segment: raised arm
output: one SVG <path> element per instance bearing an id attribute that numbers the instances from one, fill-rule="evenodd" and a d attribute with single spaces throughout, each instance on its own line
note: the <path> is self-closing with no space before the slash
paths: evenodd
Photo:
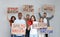
<path id="1" fill-rule="evenodd" d="M 38 10 L 38 14 L 40 18 L 42 17 L 40 13 L 40 7 Z"/>
<path id="2" fill-rule="evenodd" d="M 10 23 L 10 21 L 8 17 L 8 12 L 7 14 L 7 19 Z"/>
<path id="3" fill-rule="evenodd" d="M 38 13 L 40 18 L 42 17 L 40 13 Z"/>
<path id="4" fill-rule="evenodd" d="M 49 20 L 53 18 L 54 16 L 54 15 L 53 13 L 51 17 L 47 17 Z"/>

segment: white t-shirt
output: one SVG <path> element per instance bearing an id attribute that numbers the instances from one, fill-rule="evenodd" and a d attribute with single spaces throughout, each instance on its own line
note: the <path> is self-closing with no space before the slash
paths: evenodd
<path id="1" fill-rule="evenodd" d="M 31 26 L 30 34 L 34 35 L 35 33 L 37 36 L 37 29 L 34 29 L 32 25 Z M 35 21 L 32 23 L 35 24 L 35 23 L 38 24 L 38 23 L 39 22 Z"/>
<path id="2" fill-rule="evenodd" d="M 16 19 L 14 23 L 17 24 L 22 24 L 26 25 L 26 23 L 24 19 Z M 23 36 L 20 34 L 15 34 L 18 36 Z M 26 31 L 26 28 L 25 29 Z"/>
<path id="3" fill-rule="evenodd" d="M 47 23 L 47 19 L 45 17 L 44 19 L 44 23 Z"/>
<path id="4" fill-rule="evenodd" d="M 14 23 L 19 24 L 26 24 L 25 20 L 23 19 L 16 19 L 14 22 Z"/>

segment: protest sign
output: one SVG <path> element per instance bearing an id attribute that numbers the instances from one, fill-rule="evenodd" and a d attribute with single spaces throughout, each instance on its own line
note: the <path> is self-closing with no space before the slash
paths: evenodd
<path id="1" fill-rule="evenodd" d="M 14 34 L 20 34 L 23 35 L 21 34 L 25 35 L 25 27 L 27 27 L 23 24 L 13 24 L 12 26 L 11 33 Z"/>

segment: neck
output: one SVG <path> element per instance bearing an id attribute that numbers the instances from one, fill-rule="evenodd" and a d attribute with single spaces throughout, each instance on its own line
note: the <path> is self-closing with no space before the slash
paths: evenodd
<path id="1" fill-rule="evenodd" d="M 29 18 L 26 19 L 29 20 Z"/>
<path id="2" fill-rule="evenodd" d="M 42 23 L 41 21 L 40 23 Z"/>
<path id="3" fill-rule="evenodd" d="M 20 17 L 19 20 L 21 19 Z"/>

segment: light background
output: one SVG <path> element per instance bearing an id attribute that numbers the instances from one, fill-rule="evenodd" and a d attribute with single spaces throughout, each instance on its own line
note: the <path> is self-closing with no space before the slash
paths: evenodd
<path id="1" fill-rule="evenodd" d="M 54 31 L 53 34 L 49 34 L 49 37 L 60 37 L 60 31 L 59 33 L 60 29 L 59 30 L 60 26 L 60 3 L 59 5 L 60 1 L 60 0 L 0 0 L 0 37 L 10 37 L 10 28 L 9 23 L 7 19 L 7 7 L 20 7 L 25 4 L 30 4 L 34 5 L 34 9 L 35 9 L 34 13 L 37 13 L 39 11 L 37 9 L 43 5 L 46 4 L 50 4 L 55 5 L 55 11 L 54 18 L 50 21 L 50 25 L 53 26 Z M 36 16 L 38 17 L 36 18 L 39 18 L 38 14 L 34 14 Z"/>

